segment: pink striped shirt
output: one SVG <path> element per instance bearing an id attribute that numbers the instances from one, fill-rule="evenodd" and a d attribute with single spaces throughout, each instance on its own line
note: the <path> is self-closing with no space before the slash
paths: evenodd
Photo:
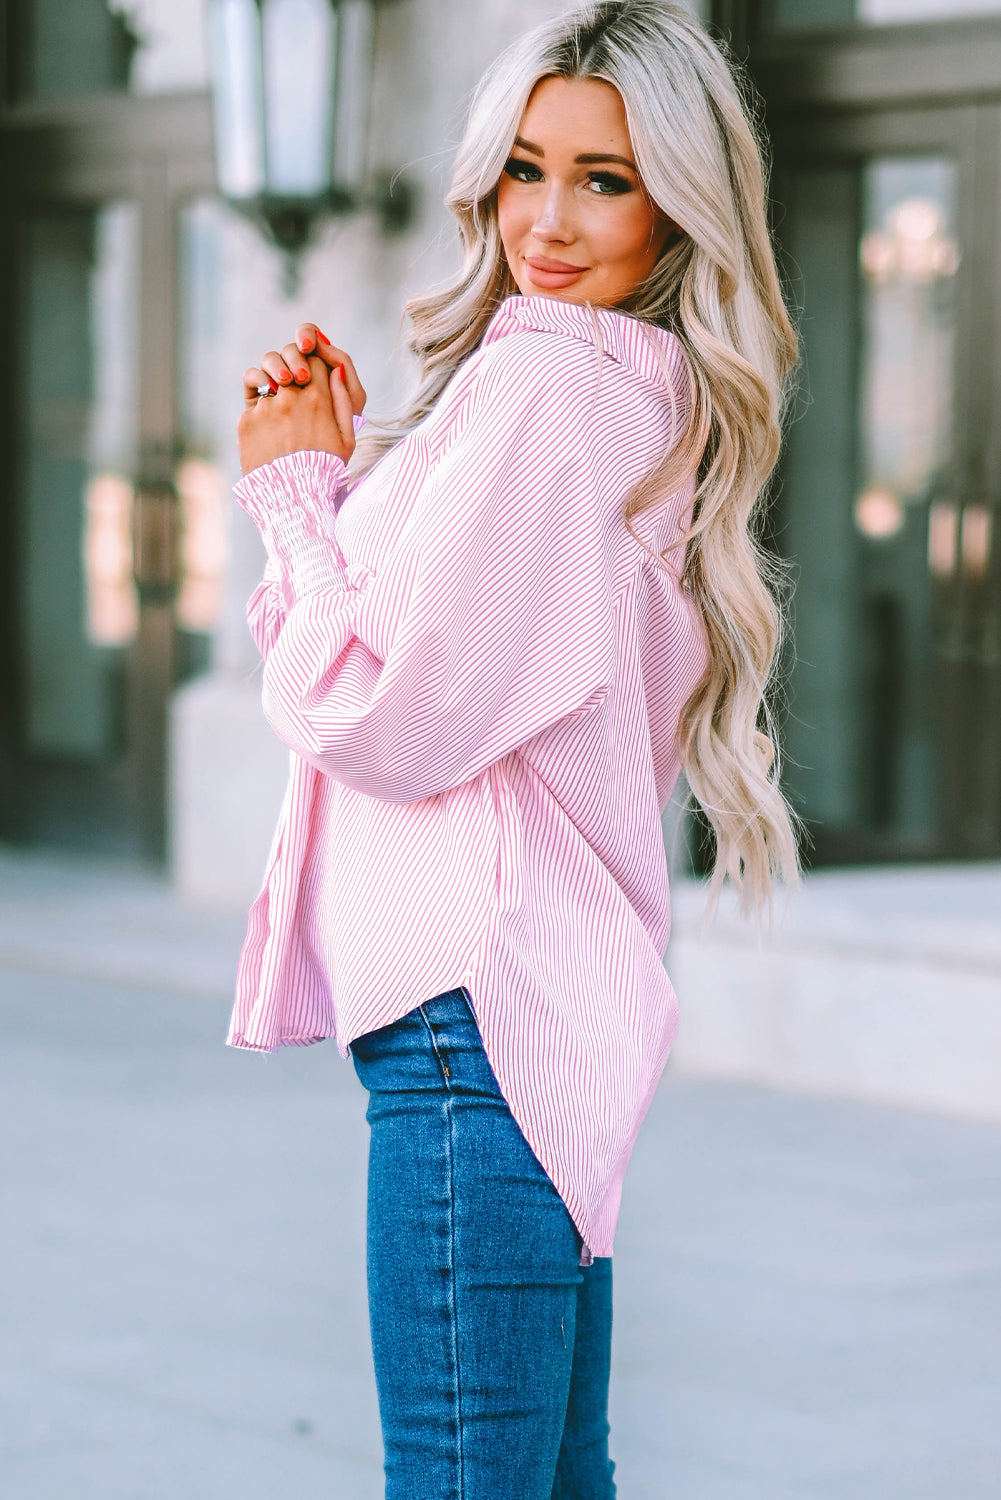
<path id="1" fill-rule="evenodd" d="M 292 753 L 289 787 L 242 952 L 229 1043 L 265 1051 L 333 1036 L 345 1056 L 352 1038 L 395 1021 L 440 992 L 466 988 L 501 1092 L 593 1254 L 610 1255 L 627 1161 L 677 1030 L 677 1001 L 663 964 L 671 917 L 660 816 L 679 774 L 679 712 L 707 666 L 704 625 L 680 578 L 684 548 L 674 544 L 692 514 L 692 482 L 633 521 L 645 547 L 628 532 L 621 513 L 628 491 L 666 452 L 687 416 L 688 376 L 674 336 L 623 314 L 542 297 L 505 301 L 426 419 L 353 486 L 337 457 L 304 450 L 249 472 L 235 493 L 263 531 L 270 561 L 247 615 L 265 661 L 263 695 L 266 716 Z M 654 553 L 672 546 L 666 567 Z"/>

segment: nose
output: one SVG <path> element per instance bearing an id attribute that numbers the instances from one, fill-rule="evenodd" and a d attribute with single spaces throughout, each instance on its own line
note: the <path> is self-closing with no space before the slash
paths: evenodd
<path id="1" fill-rule="evenodd" d="M 572 207 L 569 196 L 560 183 L 553 181 L 533 225 L 534 236 L 543 243 L 551 242 L 568 243 L 574 238 Z"/>

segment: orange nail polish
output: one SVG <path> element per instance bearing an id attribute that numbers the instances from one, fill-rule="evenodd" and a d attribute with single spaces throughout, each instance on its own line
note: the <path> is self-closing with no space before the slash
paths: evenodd
<path id="1" fill-rule="evenodd" d="M 342 383 L 346 384 L 346 372 L 344 364 L 340 364 L 338 367 L 338 376 Z"/>

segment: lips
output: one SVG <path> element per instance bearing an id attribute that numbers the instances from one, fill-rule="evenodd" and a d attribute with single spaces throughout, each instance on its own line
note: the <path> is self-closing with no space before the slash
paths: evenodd
<path id="1" fill-rule="evenodd" d="M 586 268 L 571 264 L 540 257 L 526 257 L 526 263 L 531 269 L 556 274 L 580 273 Z"/>
<path id="2" fill-rule="evenodd" d="M 568 287 L 575 283 L 589 268 L 540 257 L 525 257 L 524 263 L 529 280 L 541 290 L 556 290 Z"/>

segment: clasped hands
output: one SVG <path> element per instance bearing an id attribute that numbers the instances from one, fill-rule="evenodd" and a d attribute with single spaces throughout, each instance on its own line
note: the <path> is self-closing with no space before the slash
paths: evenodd
<path id="1" fill-rule="evenodd" d="M 244 474 L 281 456 L 301 450 L 315 450 L 333 453 L 347 463 L 355 447 L 354 419 L 363 409 L 367 398 L 349 355 L 332 345 L 314 323 L 299 324 L 294 342 L 264 354 L 260 366 L 246 369 L 243 379 L 245 408 L 238 425 L 239 455 Z M 269 385 L 273 394 L 260 397 L 258 387 Z"/>

